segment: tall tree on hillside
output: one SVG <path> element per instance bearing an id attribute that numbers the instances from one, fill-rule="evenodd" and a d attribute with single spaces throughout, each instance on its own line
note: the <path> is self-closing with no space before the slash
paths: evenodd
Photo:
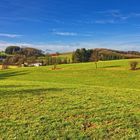
<path id="1" fill-rule="evenodd" d="M 82 58 L 81 51 L 82 50 L 78 49 L 73 53 L 72 58 L 73 62 L 76 63 L 82 62 Z"/>
<path id="2" fill-rule="evenodd" d="M 91 55 L 93 51 L 92 49 L 88 49 L 83 48 L 81 49 L 77 49 L 74 53 L 73 51 L 72 60 L 74 63 L 85 62 L 89 62 L 91 57 Z"/>
<path id="3" fill-rule="evenodd" d="M 87 62 L 88 61 L 87 58 L 87 50 L 84 48 L 83 48 L 80 50 L 81 54 L 81 62 Z"/>
<path id="4" fill-rule="evenodd" d="M 91 57 L 93 52 L 93 49 L 88 49 L 87 52 L 87 56 L 86 54 L 87 59 L 86 63 L 87 62 L 91 61 Z"/>
<path id="5" fill-rule="evenodd" d="M 98 50 L 94 50 L 91 56 L 91 62 L 92 60 L 95 64 L 97 70 L 98 65 L 99 64 L 97 64 L 100 59 L 99 53 Z"/>

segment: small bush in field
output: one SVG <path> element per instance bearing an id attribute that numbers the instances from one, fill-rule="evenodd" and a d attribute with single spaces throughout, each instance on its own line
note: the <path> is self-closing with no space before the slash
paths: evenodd
<path id="1" fill-rule="evenodd" d="M 136 61 L 132 61 L 134 62 L 130 62 L 130 66 L 131 70 L 136 70 L 137 68 L 138 62 Z"/>

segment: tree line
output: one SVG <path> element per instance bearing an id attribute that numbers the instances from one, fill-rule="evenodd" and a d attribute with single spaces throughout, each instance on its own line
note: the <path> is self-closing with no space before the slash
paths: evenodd
<path id="1" fill-rule="evenodd" d="M 31 48 L 27 47 L 22 48 L 18 46 L 10 46 L 5 49 L 5 55 L 4 59 L 3 64 L 5 67 L 9 65 L 14 65 L 21 66 L 22 64 L 26 64 L 26 66 L 27 66 L 34 63 L 40 63 L 44 66 L 48 65 L 65 64 L 71 63 L 71 60 L 69 58 L 65 57 L 59 57 L 58 52 L 56 56 L 52 56 L 52 55 L 47 53 L 46 55 L 42 50 L 40 50 L 35 48 Z"/>
<path id="2" fill-rule="evenodd" d="M 111 60 L 127 59 L 134 58 L 140 58 L 140 52 L 130 51 L 126 52 L 122 51 L 111 50 L 107 49 L 87 49 L 83 48 L 81 49 L 77 49 L 74 53 L 73 51 L 72 58 L 73 63 L 87 62 L 91 62 L 92 61 L 96 62 L 100 60 L 102 61 Z"/>
<path id="3" fill-rule="evenodd" d="M 65 57 L 61 58 L 62 57 L 52 57 L 50 54 L 49 56 L 47 55 L 43 56 L 43 58 L 38 58 L 40 57 L 34 56 L 26 57 L 25 55 L 21 55 L 17 54 L 18 55 L 8 56 L 6 58 L 3 62 L 4 65 L 14 65 L 21 66 L 22 64 L 26 64 L 41 63 L 43 67 L 44 66 L 48 65 L 61 64 L 67 64 L 71 63 L 71 60 L 69 58 Z"/>
<path id="4" fill-rule="evenodd" d="M 118 51 L 106 49 L 87 49 L 83 48 L 79 49 L 76 49 L 76 51 L 72 53 L 72 60 L 66 57 L 60 57 L 62 56 L 58 53 L 55 54 L 57 55 L 46 54 L 41 50 L 35 48 L 25 47 L 24 48 L 17 46 L 10 46 L 5 49 L 5 53 L 6 54 L 2 53 L 3 57 L 2 55 L 0 58 L 4 58 L 3 64 L 6 65 L 17 65 L 19 66 L 25 63 L 31 64 L 34 63 L 42 63 L 42 65 L 47 66 L 45 65 L 63 64 L 75 63 L 86 62 L 95 62 L 96 66 L 99 60 L 105 61 L 106 60 L 114 60 L 127 58 L 140 57 L 139 52 L 128 52 Z"/>
<path id="5" fill-rule="evenodd" d="M 25 55 L 26 57 L 35 56 L 42 56 L 43 55 L 43 51 L 35 48 L 27 47 L 12 46 L 8 46 L 5 50 L 5 53 L 11 55 L 17 55 L 15 54 L 21 55 Z"/>

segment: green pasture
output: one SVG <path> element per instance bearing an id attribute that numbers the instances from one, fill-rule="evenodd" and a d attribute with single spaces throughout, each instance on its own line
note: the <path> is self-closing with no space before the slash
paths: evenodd
<path id="1" fill-rule="evenodd" d="M 71 61 L 72 57 L 72 52 L 68 52 L 70 53 L 64 53 L 60 54 L 60 57 L 69 58 Z"/>
<path id="2" fill-rule="evenodd" d="M 52 66 L 25 68 L 19 68 L 4 70 L 0 70 L 0 140 L 33 140 L 89 140 L 97 139 L 102 140 L 136 139 L 140 139 L 140 70 L 131 71 L 129 67 L 129 62 L 134 60 L 120 60 L 116 61 L 106 61 L 98 63 L 98 67 L 96 70 L 94 62 L 86 63 L 59 65 L 57 66 L 57 70 L 52 70 Z M 140 61 L 138 58 L 137 61 Z"/>

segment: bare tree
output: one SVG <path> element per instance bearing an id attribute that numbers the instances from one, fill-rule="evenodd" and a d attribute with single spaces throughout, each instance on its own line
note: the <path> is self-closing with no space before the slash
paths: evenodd
<path id="1" fill-rule="evenodd" d="M 92 60 L 95 64 L 96 70 L 98 67 L 98 62 L 100 59 L 99 53 L 98 50 L 94 50 L 91 56 L 91 62 Z"/>
<path id="2" fill-rule="evenodd" d="M 55 57 L 51 60 L 53 60 L 53 66 L 52 70 L 56 70 L 57 68 L 57 58 Z"/>

